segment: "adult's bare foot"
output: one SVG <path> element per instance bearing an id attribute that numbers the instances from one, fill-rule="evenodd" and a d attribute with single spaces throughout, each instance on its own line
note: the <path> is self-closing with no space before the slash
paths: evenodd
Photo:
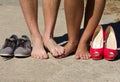
<path id="1" fill-rule="evenodd" d="M 31 55 L 33 58 L 42 59 L 48 59 L 49 57 L 44 48 L 43 44 L 42 39 L 36 38 L 38 39 L 33 39 L 33 43 L 32 41 L 33 45 L 33 48 L 31 54 Z"/>
<path id="2" fill-rule="evenodd" d="M 76 51 L 78 45 L 78 41 L 74 42 L 68 42 L 65 46 L 65 53 L 59 58 L 63 58 L 68 56 Z"/>
<path id="3" fill-rule="evenodd" d="M 87 60 L 91 57 L 89 52 L 88 49 L 88 45 L 86 43 L 82 43 L 81 45 L 80 43 L 77 49 L 75 54 L 75 58 L 78 59 Z"/>
<path id="4" fill-rule="evenodd" d="M 48 49 L 53 56 L 57 58 L 58 57 L 64 54 L 64 47 L 60 46 L 51 38 L 49 38 L 43 37 L 44 46 Z"/>

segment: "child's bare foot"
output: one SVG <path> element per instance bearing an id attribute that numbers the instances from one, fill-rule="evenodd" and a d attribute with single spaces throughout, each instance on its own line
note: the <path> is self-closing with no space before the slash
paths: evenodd
<path id="1" fill-rule="evenodd" d="M 43 41 L 46 48 L 50 51 L 53 56 L 57 58 L 58 57 L 64 54 L 64 47 L 60 46 L 51 38 L 49 38 L 43 37 Z"/>
<path id="2" fill-rule="evenodd" d="M 88 49 L 88 45 L 85 43 L 81 44 L 80 43 L 75 54 L 75 58 L 78 59 L 86 60 L 90 58 L 91 57 L 89 52 Z"/>
<path id="3" fill-rule="evenodd" d="M 43 43 L 41 40 L 42 39 L 34 39 L 33 42 L 33 48 L 31 54 L 31 55 L 33 58 L 42 59 L 48 59 L 49 58 L 44 48 Z"/>
<path id="4" fill-rule="evenodd" d="M 70 55 L 70 54 L 75 52 L 77 48 L 78 42 L 78 41 L 74 42 L 68 42 L 65 46 L 65 51 L 64 56 L 63 54 L 60 58 L 66 57 Z"/>

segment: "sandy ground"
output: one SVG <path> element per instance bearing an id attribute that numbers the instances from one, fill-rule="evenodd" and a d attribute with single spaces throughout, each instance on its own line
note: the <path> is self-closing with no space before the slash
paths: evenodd
<path id="1" fill-rule="evenodd" d="M 74 55 L 66 58 L 61 59 L 57 59 L 53 58 L 49 53 L 50 57 L 50 59 L 46 60 L 41 60 L 30 58 L 32 57 L 26 58 L 19 58 L 5 59 L 1 57 L 0 58 L 0 82 L 120 82 L 120 62 L 119 58 L 115 61 L 107 61 L 103 59 L 104 60 L 95 61 L 91 59 L 89 60 L 76 60 L 74 59 Z M 5 38 L 10 37 L 10 35 L 15 34 L 19 36 L 19 37 L 24 34 L 30 36 L 28 29 L 24 20 L 24 18 L 22 14 L 21 9 L 18 3 L 18 0 L 0 0 L 0 45 L 2 48 Z M 104 14 L 102 18 L 100 23 L 102 24 L 115 23 L 120 20 L 120 1 L 116 0 L 108 0 L 107 5 L 105 9 Z M 57 40 L 61 39 L 65 40 L 67 39 L 62 39 L 66 37 L 66 28 L 64 12 L 63 5 L 60 8 L 60 9 L 57 22 L 55 32 L 55 36 Z M 44 30 L 43 17 L 41 5 L 39 7 L 39 23 L 41 32 L 42 34 Z"/>

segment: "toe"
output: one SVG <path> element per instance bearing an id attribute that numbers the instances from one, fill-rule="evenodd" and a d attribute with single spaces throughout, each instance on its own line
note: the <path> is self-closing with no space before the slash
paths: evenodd
<path id="1" fill-rule="evenodd" d="M 38 55 L 34 58 L 39 59 L 43 58 L 42 57 Z"/>
<path id="2" fill-rule="evenodd" d="M 48 59 L 49 58 L 47 54 L 46 53 L 43 57 L 44 59 Z"/>
<path id="3" fill-rule="evenodd" d="M 60 50 L 61 54 L 62 56 L 65 52 L 65 50 L 62 46 L 61 52 Z"/>
<path id="4" fill-rule="evenodd" d="M 86 53 L 86 60 L 90 59 L 90 54 L 88 53 Z"/>
<path id="5" fill-rule="evenodd" d="M 87 53 L 85 56 L 85 60 L 88 60 L 89 58 Z"/>
<path id="6" fill-rule="evenodd" d="M 59 56 L 57 51 L 55 49 L 52 53 L 52 54 L 54 57 L 58 57 Z"/>
<path id="7" fill-rule="evenodd" d="M 90 52 L 88 56 L 90 57 L 88 58 L 91 58 Z"/>
<path id="8" fill-rule="evenodd" d="M 35 54 L 31 54 L 31 57 L 34 58 L 35 58 Z"/>
<path id="9" fill-rule="evenodd" d="M 63 47 L 59 47 L 57 50 L 59 55 L 60 56 L 64 54 L 64 48 Z"/>
<path id="10" fill-rule="evenodd" d="M 78 59 L 80 59 L 80 56 L 77 54 L 75 54 L 75 58 Z"/>
<path id="11" fill-rule="evenodd" d="M 83 54 L 83 60 L 87 60 L 88 56 L 87 58 L 87 54 Z"/>
<path id="12" fill-rule="evenodd" d="M 81 60 L 84 60 L 84 56 L 81 54 L 80 56 Z"/>

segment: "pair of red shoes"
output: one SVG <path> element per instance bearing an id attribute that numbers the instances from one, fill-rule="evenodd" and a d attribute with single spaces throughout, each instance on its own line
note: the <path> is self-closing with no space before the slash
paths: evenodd
<path id="1" fill-rule="evenodd" d="M 94 32 L 91 43 L 89 44 L 91 45 L 90 52 L 92 59 L 97 60 L 104 58 L 104 59 L 109 60 L 114 60 L 116 57 L 118 52 L 117 49 L 117 43 L 114 30 L 113 30 L 112 26 L 109 25 L 104 32 L 103 29 L 101 25 L 100 25 L 98 26 L 97 27 Z"/>

